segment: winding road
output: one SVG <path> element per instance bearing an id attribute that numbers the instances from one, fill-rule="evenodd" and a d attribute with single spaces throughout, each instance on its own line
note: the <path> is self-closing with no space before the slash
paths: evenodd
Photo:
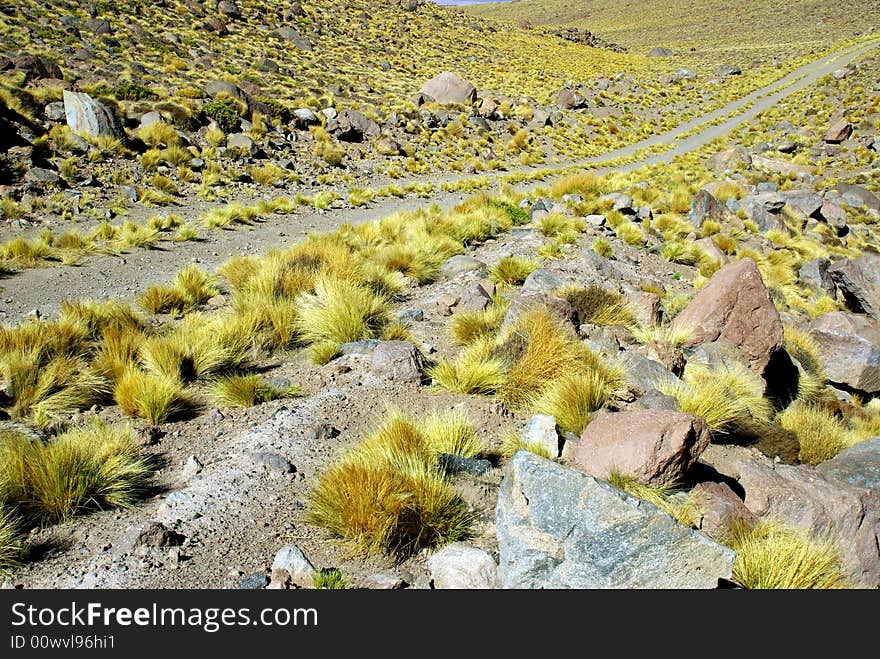
<path id="1" fill-rule="evenodd" d="M 13 322 L 38 308 L 43 315 L 52 315 L 65 298 L 131 298 L 152 283 L 169 281 L 179 268 L 192 260 L 211 271 L 233 255 L 259 254 L 297 242 L 311 232 L 331 230 L 345 223 L 355 224 L 374 220 L 400 210 L 413 210 L 425 205 L 427 200 L 390 198 L 375 202 L 368 208 L 299 213 L 287 216 L 272 216 L 263 222 L 231 231 L 207 231 L 199 242 L 163 243 L 160 249 L 135 249 L 126 254 L 90 256 L 81 266 L 28 269 L 0 281 L 0 322 Z M 505 174 L 561 171 L 581 167 L 601 174 L 613 170 L 627 172 L 649 165 L 668 162 L 677 156 L 693 151 L 729 133 L 786 97 L 813 84 L 823 77 L 877 47 L 880 41 L 874 40 L 846 48 L 802 66 L 779 80 L 722 107 L 685 123 L 672 130 L 657 134 L 633 144 L 596 156 L 552 166 L 519 169 Z M 652 145 L 672 147 L 624 165 L 601 165 L 620 158 L 630 158 Z M 445 209 L 464 199 L 463 193 L 439 192 L 429 199 Z M 429 180 L 435 183 L 466 181 L 470 176 L 436 176 L 430 179 L 413 179 L 412 183 Z M 702 125 L 727 117 L 717 125 Z"/>

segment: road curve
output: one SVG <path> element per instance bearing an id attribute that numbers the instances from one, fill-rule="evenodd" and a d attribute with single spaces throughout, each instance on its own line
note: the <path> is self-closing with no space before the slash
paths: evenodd
<path id="1" fill-rule="evenodd" d="M 425 199 L 384 199 L 371 207 L 327 212 L 310 212 L 288 216 L 275 216 L 252 227 L 228 231 L 209 231 L 200 242 L 167 243 L 157 250 L 136 249 L 121 255 L 91 257 L 81 266 L 28 269 L 0 281 L 0 322 L 14 322 L 36 308 L 44 315 L 53 315 L 63 299 L 84 298 L 99 299 L 132 297 L 152 283 L 169 281 L 179 268 L 192 260 L 211 271 L 234 254 L 262 254 L 273 248 L 281 248 L 299 241 L 310 232 L 331 230 L 345 223 L 355 224 L 380 218 L 397 211 L 416 209 L 425 205 Z M 791 94 L 813 84 L 818 80 L 880 44 L 877 40 L 846 48 L 802 66 L 781 79 L 717 110 L 691 120 L 671 130 L 600 155 L 552 166 L 518 169 L 505 173 L 553 172 L 582 166 L 598 173 L 610 171 L 631 171 L 647 165 L 668 162 L 677 156 L 693 151 L 728 133 Z M 633 156 L 642 149 L 657 145 L 673 145 L 664 151 L 621 166 L 602 166 L 604 162 Z M 464 198 L 464 194 L 439 191 L 429 200 L 445 208 L 453 206 Z M 701 125 L 732 114 L 721 124 L 707 126 L 691 135 L 678 139 Z M 473 177 L 444 177 L 430 179 L 437 183 L 463 181 Z"/>

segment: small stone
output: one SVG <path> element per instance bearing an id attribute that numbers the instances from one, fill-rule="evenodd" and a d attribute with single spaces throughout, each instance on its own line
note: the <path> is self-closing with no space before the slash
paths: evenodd
<path id="1" fill-rule="evenodd" d="M 237 584 L 237 589 L 248 590 L 256 590 L 265 588 L 269 583 L 269 579 L 264 573 L 255 573 L 241 580 Z"/>
<path id="2" fill-rule="evenodd" d="M 284 570 L 289 574 L 292 582 L 301 588 L 314 588 L 314 579 L 317 571 L 299 547 L 294 544 L 288 544 L 283 547 L 277 552 L 272 565 L 272 571 L 279 570 Z"/>
<path id="3" fill-rule="evenodd" d="M 405 580 L 395 574 L 383 573 L 376 573 L 364 577 L 359 583 L 360 588 L 366 589 L 383 590 L 393 590 L 405 588 L 408 584 Z"/>
<path id="4" fill-rule="evenodd" d="M 433 554 L 428 560 L 428 566 L 431 572 L 431 577 L 434 588 L 439 589 L 495 589 L 497 568 L 495 563 L 491 556 L 485 551 L 463 543 L 454 543 Z"/>
<path id="5" fill-rule="evenodd" d="M 524 444 L 531 444 L 539 446 L 546 450 L 548 454 L 554 457 L 558 457 L 560 450 L 560 440 L 557 428 L 556 419 L 552 416 L 540 414 L 531 417 L 526 425 L 519 434 Z"/>
<path id="6" fill-rule="evenodd" d="M 188 480 L 199 474 L 203 469 L 203 463 L 194 455 L 190 455 L 185 463 L 181 473 L 182 479 Z"/>

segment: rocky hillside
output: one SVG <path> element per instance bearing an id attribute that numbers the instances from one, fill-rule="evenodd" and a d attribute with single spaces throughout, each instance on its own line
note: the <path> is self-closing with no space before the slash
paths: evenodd
<path id="1" fill-rule="evenodd" d="M 3 61 L 3 215 L 0 350 L 0 565 L 7 588 L 810 588 L 880 587 L 880 372 L 880 158 L 880 64 L 876 40 L 864 39 L 810 65 L 801 59 L 719 70 L 717 60 L 683 72 L 666 57 L 643 57 L 525 29 L 492 26 L 416 3 L 372 5 L 333 21 L 315 6 L 224 3 L 145 5 L 135 20 L 104 5 L 64 8 L 65 21 L 31 5 L 5 11 L 2 34 L 18 41 Z M 422 53 L 418 39 L 474 35 L 473 58 L 449 43 L 418 61 L 383 51 L 387 63 L 346 78 L 373 51 L 369 24 L 408 15 L 399 53 Z M 519 38 L 521 71 L 479 74 L 493 35 Z M 567 53 L 596 54 L 584 76 L 564 81 Z M 718 108 L 676 132 L 672 109 L 693 99 L 692 115 Z M 485 165 L 468 176 L 454 167 L 464 153 Z M 258 64 L 245 65 L 221 44 L 236 44 Z M 542 69 L 524 60 L 528 43 L 540 48 Z M 762 88 L 792 69 L 792 80 Z M 279 36 L 253 40 L 263 26 Z M 487 168 L 488 149 L 501 164 Z"/>
<path id="2" fill-rule="evenodd" d="M 470 14 L 512 23 L 553 26 L 566 26 L 590 30 L 602 38 L 625 46 L 633 52 L 646 53 L 655 48 L 667 48 L 697 58 L 728 56 L 750 57 L 772 53 L 794 52 L 825 46 L 828 42 L 857 35 L 877 26 L 880 12 L 876 5 L 867 2 L 856 11 L 845 3 L 817 0 L 771 1 L 732 4 L 714 0 L 663 2 L 655 0 L 592 0 L 588 2 L 568 2 L 564 0 L 516 0 L 510 2 L 469 5 L 460 9 Z"/>

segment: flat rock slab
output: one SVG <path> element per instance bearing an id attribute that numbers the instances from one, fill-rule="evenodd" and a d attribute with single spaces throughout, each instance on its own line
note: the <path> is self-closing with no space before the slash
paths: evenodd
<path id="1" fill-rule="evenodd" d="M 720 579 L 730 579 L 735 555 L 733 551 L 682 525 L 653 505 L 630 496 L 605 482 L 521 450 L 506 468 L 496 509 L 496 524 L 500 558 L 497 583 L 503 588 L 660 588 L 683 589 L 716 588 Z"/>
<path id="2" fill-rule="evenodd" d="M 872 437 L 853 446 L 843 451 L 833 458 L 818 465 L 817 468 L 825 477 L 846 482 L 854 486 L 869 489 L 880 493 L 880 437 Z"/>

